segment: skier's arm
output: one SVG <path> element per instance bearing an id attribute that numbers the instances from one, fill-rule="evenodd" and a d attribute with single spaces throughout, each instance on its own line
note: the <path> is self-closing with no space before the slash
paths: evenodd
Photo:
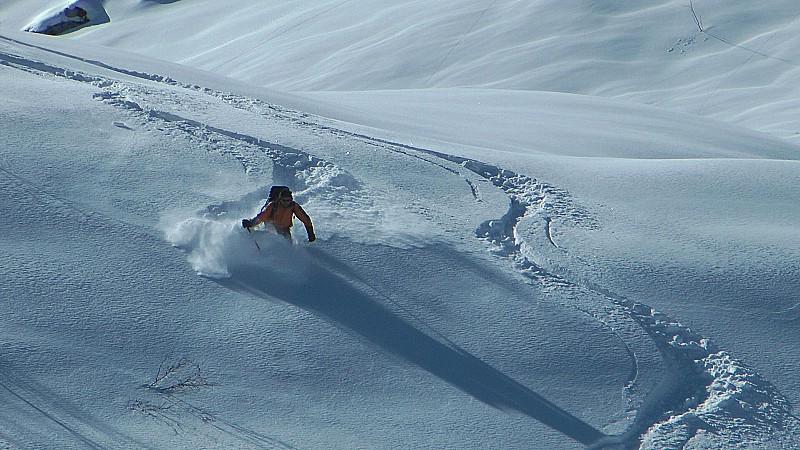
<path id="1" fill-rule="evenodd" d="M 255 226 L 264 222 L 268 221 L 273 208 L 275 208 L 274 202 L 270 202 L 263 207 L 261 211 L 256 217 L 251 220 L 252 226 Z"/>
<path id="2" fill-rule="evenodd" d="M 310 217 L 299 204 L 295 203 L 294 212 L 295 216 L 303 223 L 306 229 L 308 236 L 309 242 L 314 242 L 316 239 L 313 227 L 313 224 Z"/>

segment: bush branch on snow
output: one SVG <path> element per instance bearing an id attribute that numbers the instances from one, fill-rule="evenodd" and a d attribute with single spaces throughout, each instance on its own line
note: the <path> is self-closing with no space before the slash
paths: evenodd
<path id="1" fill-rule="evenodd" d="M 166 411 L 170 409 L 173 405 L 165 401 L 160 404 L 156 404 L 152 402 L 140 400 L 134 400 L 129 403 L 129 409 L 133 411 L 141 413 L 152 417 L 156 417 L 163 414 Z"/>
<path id="2" fill-rule="evenodd" d="M 168 355 L 162 362 L 152 382 L 145 387 L 155 392 L 168 394 L 184 390 L 212 386 L 212 385 L 203 373 L 199 365 L 187 358 L 181 358 L 175 361 L 170 362 L 170 358 Z"/>
<path id="3" fill-rule="evenodd" d="M 151 382 L 141 387 L 158 395 L 159 399 L 155 401 L 147 400 L 134 400 L 128 403 L 129 410 L 140 413 L 155 419 L 161 420 L 176 429 L 180 427 L 177 418 L 180 414 L 180 410 L 184 410 L 188 403 L 179 399 L 176 395 L 191 389 L 196 389 L 215 385 L 210 382 L 198 364 L 187 358 L 174 359 L 168 354 L 159 366 L 157 371 Z M 206 421 L 210 419 L 202 416 L 202 420 Z"/>

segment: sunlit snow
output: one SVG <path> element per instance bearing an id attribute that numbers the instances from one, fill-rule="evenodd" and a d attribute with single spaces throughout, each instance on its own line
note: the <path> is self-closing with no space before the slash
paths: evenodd
<path id="1" fill-rule="evenodd" d="M 6 0 L 0 4 L 0 365 L 0 448 L 522 448 L 793 448 L 800 445 L 800 426 L 792 406 L 800 401 L 800 162 L 799 4 L 793 1 L 485 2 L 414 1 Z M 257 214 L 273 184 L 287 184 L 314 221 L 318 241 L 309 244 L 298 222 L 291 243 L 264 227 L 247 232 L 239 222 Z"/>

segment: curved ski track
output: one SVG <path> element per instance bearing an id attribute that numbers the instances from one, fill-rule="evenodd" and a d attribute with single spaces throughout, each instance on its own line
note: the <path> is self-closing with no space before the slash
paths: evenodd
<path id="1" fill-rule="evenodd" d="M 205 94 L 225 102 L 234 107 L 257 113 L 266 120 L 288 123 L 315 133 L 360 140 L 386 151 L 402 154 L 437 166 L 451 174 L 462 177 L 469 187 L 476 201 L 482 201 L 476 180 L 487 180 L 507 194 L 511 206 L 502 218 L 487 221 L 475 231 L 478 238 L 485 240 L 491 252 L 510 261 L 515 269 L 532 283 L 571 301 L 571 305 L 611 329 L 624 345 L 631 359 L 631 373 L 622 393 L 629 403 L 628 415 L 608 428 L 618 437 L 611 446 L 654 448 L 680 448 L 700 432 L 710 431 L 726 442 L 744 445 L 800 429 L 791 405 L 769 382 L 705 338 L 689 329 L 678 321 L 643 304 L 606 290 L 591 281 L 581 279 L 568 267 L 577 261 L 555 243 L 551 230 L 554 225 L 594 228 L 603 226 L 590 213 L 575 203 L 569 193 L 536 179 L 478 161 L 344 131 L 321 123 L 309 115 L 257 100 L 220 92 L 194 85 L 181 84 L 171 78 L 116 68 L 103 63 L 35 46 L 1 36 L 3 40 L 87 63 L 125 75 Z M 321 186 L 306 185 L 298 174 L 309 169 L 345 173 L 341 168 L 307 153 L 254 137 L 212 126 L 178 114 L 146 107 L 148 96 L 156 96 L 160 108 L 166 104 L 165 97 L 177 94 L 151 87 L 70 70 L 0 50 L 0 64 L 39 75 L 60 77 L 98 87 L 97 99 L 115 107 L 127 110 L 141 125 L 169 133 L 187 133 L 202 149 L 238 159 L 246 172 L 256 175 L 267 170 L 264 165 L 271 162 L 274 181 L 293 184 L 296 190 L 313 190 L 321 195 L 334 193 L 315 190 Z M 23 402 L 34 407 L 33 400 L 10 385 L 17 382 L 1 372 L 5 381 L 1 386 Z M 640 380 L 640 372 L 663 371 L 661 380 Z M 535 239 L 521 240 L 520 222 L 530 229 Z M 227 424 L 228 428 L 241 431 L 236 424 Z M 261 443 L 272 438 L 259 435 Z M 364 203 L 369 200 L 352 191 Z M 337 188 L 353 189 L 351 184 Z M 186 102 L 189 96 L 174 101 Z M 193 411 L 203 410 L 189 404 Z"/>

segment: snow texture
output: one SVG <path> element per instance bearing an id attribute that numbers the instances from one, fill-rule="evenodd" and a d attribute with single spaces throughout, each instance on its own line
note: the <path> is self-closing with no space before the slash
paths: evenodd
<path id="1" fill-rule="evenodd" d="M 542 448 L 642 449 L 794 448 L 800 445 L 800 424 L 792 406 L 800 401 L 800 308 L 800 148 L 797 143 L 799 6 L 787 0 L 764 4 L 658 0 L 631 3 L 487 2 L 457 6 L 442 0 L 378 3 L 365 0 L 291 2 L 127 0 L 95 1 L 8 0 L 0 4 L 0 282 L 0 448 Z M 239 222 L 260 210 L 272 184 L 288 185 L 314 221 L 318 240 L 308 244 L 299 223 L 290 242 L 263 225 L 248 232 Z"/>

